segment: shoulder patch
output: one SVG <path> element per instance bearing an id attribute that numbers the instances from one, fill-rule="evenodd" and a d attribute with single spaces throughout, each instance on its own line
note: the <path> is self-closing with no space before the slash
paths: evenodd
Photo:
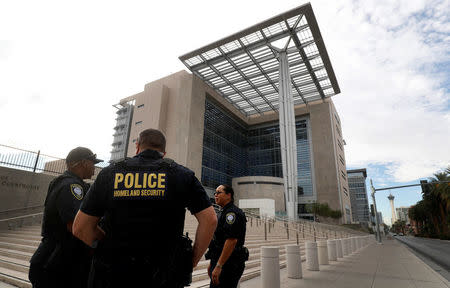
<path id="1" fill-rule="evenodd" d="M 231 225 L 232 224 L 235 222 L 236 216 L 234 212 L 230 212 L 226 214 L 226 222 Z"/>
<path id="2" fill-rule="evenodd" d="M 83 199 L 83 189 L 81 185 L 77 184 L 72 184 L 70 185 L 71 191 L 73 195 L 76 199 L 81 200 Z"/>

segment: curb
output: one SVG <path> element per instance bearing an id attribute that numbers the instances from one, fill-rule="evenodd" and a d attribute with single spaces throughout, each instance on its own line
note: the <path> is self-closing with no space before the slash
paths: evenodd
<path id="1" fill-rule="evenodd" d="M 428 271 L 429 270 L 439 278 L 444 284 L 445 285 L 450 288 L 450 282 L 441 275 L 441 274 L 434 270 L 426 263 L 419 257 L 410 251 L 412 255 L 418 259 L 423 265 L 427 267 Z M 395 237 L 393 238 L 397 240 L 397 241 L 406 246 L 405 248 L 414 250 L 415 251 L 424 257 L 425 257 L 435 262 L 439 265 L 441 264 L 439 263 L 432 258 L 434 257 L 430 257 L 426 254 L 425 254 L 412 245 L 407 245 L 410 244 L 406 242 L 398 239 Z"/>

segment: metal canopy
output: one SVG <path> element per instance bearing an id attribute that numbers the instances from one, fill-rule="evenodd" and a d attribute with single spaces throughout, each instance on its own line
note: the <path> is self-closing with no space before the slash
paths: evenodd
<path id="1" fill-rule="evenodd" d="M 294 105 L 303 104 L 327 98 L 340 93 L 339 87 L 310 3 L 291 10 L 228 37 L 184 55 L 179 58 L 189 69 L 233 105 L 246 116 L 273 110 L 278 111 L 279 86 L 279 62 L 278 55 L 280 51 L 287 51 L 289 67 L 292 85 L 292 94 L 294 101 Z"/>

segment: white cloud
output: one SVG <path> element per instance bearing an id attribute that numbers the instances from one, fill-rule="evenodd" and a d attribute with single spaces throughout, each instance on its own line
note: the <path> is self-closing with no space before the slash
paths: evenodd
<path id="1" fill-rule="evenodd" d="M 389 168 L 388 173 L 393 176 L 395 181 L 404 182 L 427 176 L 450 163 L 450 128 L 448 102 L 450 94 L 442 88 L 448 85 L 449 70 L 439 73 L 432 73 L 433 65 L 448 60 L 449 43 L 426 41 L 427 34 L 433 25 L 434 18 L 425 18 L 415 15 L 430 10 L 435 12 L 430 17 L 444 14 L 428 2 L 419 1 L 406 7 L 398 1 L 363 1 L 353 6 L 349 5 L 338 11 L 336 25 L 327 28 L 326 42 L 341 89 L 342 93 L 334 98 L 343 123 L 343 131 L 347 144 L 346 149 L 347 163 L 351 165 L 365 165 L 376 162 L 387 163 Z M 442 22 L 435 25 L 438 31 L 446 31 Z M 442 16 L 445 20 L 448 27 L 448 16 Z M 449 12 L 450 7 L 441 7 Z M 426 24 L 426 28 L 421 27 Z"/>
<path id="2" fill-rule="evenodd" d="M 301 4 L 293 0 L 282 1 L 274 8 L 273 1 L 243 1 L 231 0 L 225 5 L 208 1 L 170 1 L 155 3 L 147 1 L 88 1 L 67 2 L 61 1 L 0 1 L 0 39 L 10 39 L 0 42 L 0 120 L 3 132 L 0 136 L 0 143 L 32 149 L 42 149 L 48 154 L 63 156 L 75 145 L 87 145 L 106 159 L 109 155 L 115 115 L 112 107 L 119 99 L 141 91 L 146 83 L 184 68 L 178 56 L 222 38 Z M 450 71 L 434 71 L 435 65 L 449 60 L 449 21 L 450 9 L 447 1 L 313 1 L 312 5 L 342 92 L 333 98 L 342 120 L 348 165 L 362 165 L 386 162 L 395 181 L 405 181 L 425 177 L 450 163 L 450 122 L 448 84 Z"/>

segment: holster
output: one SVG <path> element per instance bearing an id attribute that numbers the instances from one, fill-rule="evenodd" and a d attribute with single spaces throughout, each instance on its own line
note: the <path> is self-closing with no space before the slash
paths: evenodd
<path id="1" fill-rule="evenodd" d="M 172 263 L 169 263 L 169 267 L 174 267 L 174 275 L 176 278 L 176 282 L 181 284 L 185 286 L 189 286 L 191 284 L 192 280 L 193 264 L 192 266 L 193 252 L 192 241 L 187 235 L 183 235 L 178 241 L 176 246 L 172 255 Z"/>

